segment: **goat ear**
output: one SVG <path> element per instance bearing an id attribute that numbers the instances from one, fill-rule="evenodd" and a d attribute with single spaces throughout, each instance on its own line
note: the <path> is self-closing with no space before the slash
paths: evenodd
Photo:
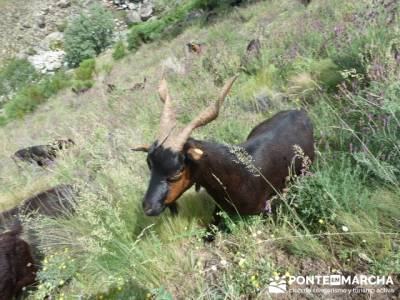
<path id="1" fill-rule="evenodd" d="M 131 151 L 142 152 L 148 152 L 150 147 L 149 145 L 145 144 L 146 145 L 142 145 L 134 148 L 131 148 Z"/>
<path id="2" fill-rule="evenodd" d="M 196 161 L 201 159 L 203 157 L 204 153 L 204 151 L 198 148 L 190 148 L 187 150 L 187 154 L 191 159 Z"/>

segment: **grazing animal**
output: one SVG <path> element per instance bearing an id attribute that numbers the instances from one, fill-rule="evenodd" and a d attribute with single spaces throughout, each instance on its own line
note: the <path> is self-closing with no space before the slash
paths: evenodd
<path id="1" fill-rule="evenodd" d="M 13 154 L 12 158 L 16 163 L 18 165 L 17 161 L 24 161 L 32 164 L 36 164 L 41 167 L 50 165 L 54 160 L 57 156 L 57 152 L 71 147 L 76 143 L 71 139 L 61 139 L 57 140 L 53 143 L 45 145 L 41 145 L 33 146 L 25 148 L 19 150 Z"/>
<path id="2" fill-rule="evenodd" d="M 164 103 L 159 132 L 155 142 L 151 145 L 145 145 L 132 150 L 143 151 L 147 152 L 147 161 L 151 174 L 150 182 L 142 204 L 146 216 L 158 216 L 167 206 L 176 211 L 175 201 L 188 189 L 193 185 L 204 187 L 216 202 L 217 206 L 230 213 L 249 214 L 259 214 L 269 211 L 271 196 L 284 188 L 286 179 L 292 166 L 294 173 L 300 173 L 302 167 L 300 158 L 295 160 L 294 145 L 298 145 L 311 160 L 314 158 L 313 129 L 311 122 L 304 110 L 292 110 L 280 112 L 271 118 L 261 123 L 252 130 L 246 141 L 239 145 L 239 149 L 243 150 L 251 157 L 253 168 L 238 161 L 238 156 L 233 154 L 232 147 L 214 142 L 196 140 L 190 137 L 193 130 L 207 124 L 217 118 L 220 109 L 236 78 L 232 77 L 224 87 L 218 100 L 203 111 L 194 119 L 182 129 L 176 130 L 176 119 L 166 81 L 162 80 L 159 87 L 160 98 Z"/>
<path id="3" fill-rule="evenodd" d="M 15 230 L 0 234 L 0 300 L 10 300 L 21 295 L 23 288 L 34 284 L 36 280 L 37 267 L 35 266 L 35 262 L 32 256 L 29 244 L 20 238 L 20 230 Z"/>
<path id="4" fill-rule="evenodd" d="M 246 55 L 251 56 L 253 56 L 259 59 L 261 55 L 261 43 L 259 39 L 254 39 L 250 41 L 246 49 Z"/>
<path id="5" fill-rule="evenodd" d="M 20 215 L 24 215 L 32 213 L 36 213 L 50 217 L 58 217 L 73 211 L 73 189 L 71 185 L 66 185 L 62 184 L 43 192 L 42 192 L 24 201 L 19 205 L 9 210 L 5 211 L 0 214 L 0 228 L 7 228 L 14 230 L 21 227 Z"/>
<path id="6" fill-rule="evenodd" d="M 147 80 L 147 77 L 144 77 L 143 82 L 135 83 L 131 89 L 130 87 L 130 91 L 143 90 L 145 88 Z"/>
<path id="7" fill-rule="evenodd" d="M 245 54 L 243 55 L 241 59 L 241 63 L 240 67 L 245 73 L 250 74 L 256 71 L 254 68 L 254 62 L 261 59 L 261 43 L 259 39 L 252 39 L 247 46 Z"/>
<path id="8" fill-rule="evenodd" d="M 194 53 L 198 55 L 202 55 L 205 50 L 205 44 L 199 43 L 191 42 L 186 44 L 187 48 L 190 53 Z"/>

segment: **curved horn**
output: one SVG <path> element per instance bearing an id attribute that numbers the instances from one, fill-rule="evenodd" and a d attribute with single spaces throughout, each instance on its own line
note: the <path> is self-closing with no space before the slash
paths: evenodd
<path id="1" fill-rule="evenodd" d="M 172 101 L 169 93 L 167 83 L 163 77 L 158 88 L 158 92 L 161 100 L 164 104 L 163 112 L 161 116 L 159 130 L 157 136 L 158 143 L 162 143 L 168 136 L 176 125 L 176 119 L 175 112 L 172 105 Z"/>
<path id="2" fill-rule="evenodd" d="M 220 108 L 238 76 L 236 75 L 228 80 L 228 81 L 223 88 L 220 95 L 218 99 L 215 103 L 211 104 L 205 109 L 193 120 L 187 125 L 183 128 L 180 134 L 167 140 L 165 146 L 177 151 L 181 151 L 185 143 L 190 136 L 193 130 L 197 128 L 205 125 L 216 119 L 219 113 Z"/>

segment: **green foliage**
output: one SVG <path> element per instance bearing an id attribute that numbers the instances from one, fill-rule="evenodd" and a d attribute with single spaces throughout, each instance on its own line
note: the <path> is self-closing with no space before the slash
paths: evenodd
<path id="1" fill-rule="evenodd" d="M 71 22 L 65 30 L 65 42 L 64 42 L 66 54 L 66 59 L 70 66 L 77 66 L 83 60 L 94 57 L 100 53 L 106 48 L 112 44 L 112 40 L 115 24 L 111 13 L 104 8 L 98 5 L 95 5 L 90 8 L 89 14 L 85 15 L 82 14 Z"/>
<path id="2" fill-rule="evenodd" d="M 239 2 L 232 0 L 225 0 L 221 1 L 213 0 L 191 0 L 179 5 L 177 5 L 164 16 L 159 19 L 147 21 L 147 22 L 136 25 L 132 27 L 128 36 L 128 49 L 133 50 L 137 50 L 142 43 L 146 43 L 163 38 L 174 37 L 180 33 L 185 28 L 185 19 L 190 12 L 197 9 L 204 9 L 209 10 L 226 8 L 226 7 Z M 246 3 L 251 1 L 242 1 Z"/>
<path id="3" fill-rule="evenodd" d="M 86 91 L 92 87 L 93 85 L 93 81 L 91 80 L 73 80 L 71 89 L 76 93 L 81 93 Z"/>
<path id="4" fill-rule="evenodd" d="M 25 59 L 14 58 L 6 62 L 4 66 L 0 70 L 0 95 L 8 95 L 16 92 L 27 85 L 39 79 L 39 75 L 34 68 L 30 62 Z"/>
<path id="5" fill-rule="evenodd" d="M 4 106 L 5 115 L 5 119 L 8 123 L 11 120 L 24 117 L 28 113 L 33 112 L 38 106 L 44 102 L 49 98 L 60 90 L 70 85 L 70 80 L 68 76 L 63 72 L 59 72 L 54 75 L 46 77 L 39 82 L 38 83 L 27 86 L 20 91 L 11 99 Z"/>
<path id="6" fill-rule="evenodd" d="M 191 3 L 177 7 L 177 9 L 173 11 L 164 17 L 160 19 L 152 20 L 136 25 L 131 28 L 127 38 L 128 42 L 128 49 L 132 50 L 136 50 L 142 43 L 146 43 L 155 40 L 160 39 L 167 27 L 171 26 L 179 22 L 183 21 L 187 14 L 192 8 L 193 4 Z"/>
<path id="7" fill-rule="evenodd" d="M 79 68 L 78 67 L 75 71 L 75 75 L 76 79 L 81 80 L 83 81 L 92 79 L 93 75 L 94 72 L 96 67 L 96 63 L 95 59 L 91 58 L 85 60 L 80 63 Z"/>
<path id="8" fill-rule="evenodd" d="M 114 50 L 112 56 L 115 60 L 119 60 L 123 58 L 126 54 L 126 50 L 125 45 L 123 41 L 118 41 L 114 47 Z"/>
<path id="9" fill-rule="evenodd" d="M 335 64 L 332 60 L 328 59 L 323 60 L 314 62 L 311 67 L 311 73 L 313 77 L 320 86 L 330 91 L 334 91 L 337 87 L 344 79 L 340 72 L 339 66 Z"/>

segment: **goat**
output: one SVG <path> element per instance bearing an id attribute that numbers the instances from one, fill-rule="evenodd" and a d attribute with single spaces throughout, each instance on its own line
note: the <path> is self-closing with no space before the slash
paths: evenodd
<path id="1" fill-rule="evenodd" d="M 9 210 L 5 211 L 0 214 L 0 228 L 7 228 L 14 230 L 21 227 L 20 215 L 36 213 L 50 217 L 56 217 L 61 216 L 73 211 L 73 190 L 72 186 L 61 184 L 27 199 L 21 204 Z"/>
<path id="2" fill-rule="evenodd" d="M 74 142 L 72 139 L 61 139 L 57 140 L 53 143 L 45 145 L 41 145 L 33 146 L 21 149 L 15 152 L 11 157 L 15 162 L 18 166 L 18 160 L 27 162 L 32 164 L 36 164 L 41 167 L 48 166 L 52 163 L 57 156 L 57 152 L 68 148 L 76 144 Z"/>
<path id="3" fill-rule="evenodd" d="M 172 102 L 165 79 L 161 81 L 158 91 L 164 106 L 160 122 L 159 131 L 155 142 L 151 145 L 145 145 L 131 150 L 147 152 L 147 163 L 151 173 L 150 182 L 143 201 L 143 208 L 146 215 L 151 216 L 158 216 L 167 206 L 176 211 L 175 201 L 187 190 L 193 185 L 204 187 L 216 202 L 217 206 L 230 213 L 238 213 L 242 215 L 260 214 L 268 212 L 272 195 L 284 188 L 291 167 L 298 175 L 301 171 L 301 160 L 297 158 L 293 147 L 297 144 L 312 161 L 314 157 L 313 132 L 312 124 L 305 111 L 301 110 L 291 110 L 279 112 L 274 116 L 255 127 L 249 135 L 246 141 L 239 145 L 239 149 L 243 150 L 251 157 L 252 163 L 258 174 L 254 174 L 248 167 L 242 164 L 238 164 L 236 156 L 229 146 L 213 142 L 197 140 L 189 137 L 193 130 L 207 124 L 217 118 L 220 108 L 229 92 L 236 78 L 232 77 L 225 85 L 218 100 L 203 111 L 194 119 L 181 129 L 177 129 L 175 113 L 172 107 Z"/>
<path id="4" fill-rule="evenodd" d="M 21 295 L 24 288 L 35 283 L 37 268 L 34 261 L 29 244 L 20 238 L 20 230 L 14 230 L 0 234 L 0 300 L 10 300 Z"/>

